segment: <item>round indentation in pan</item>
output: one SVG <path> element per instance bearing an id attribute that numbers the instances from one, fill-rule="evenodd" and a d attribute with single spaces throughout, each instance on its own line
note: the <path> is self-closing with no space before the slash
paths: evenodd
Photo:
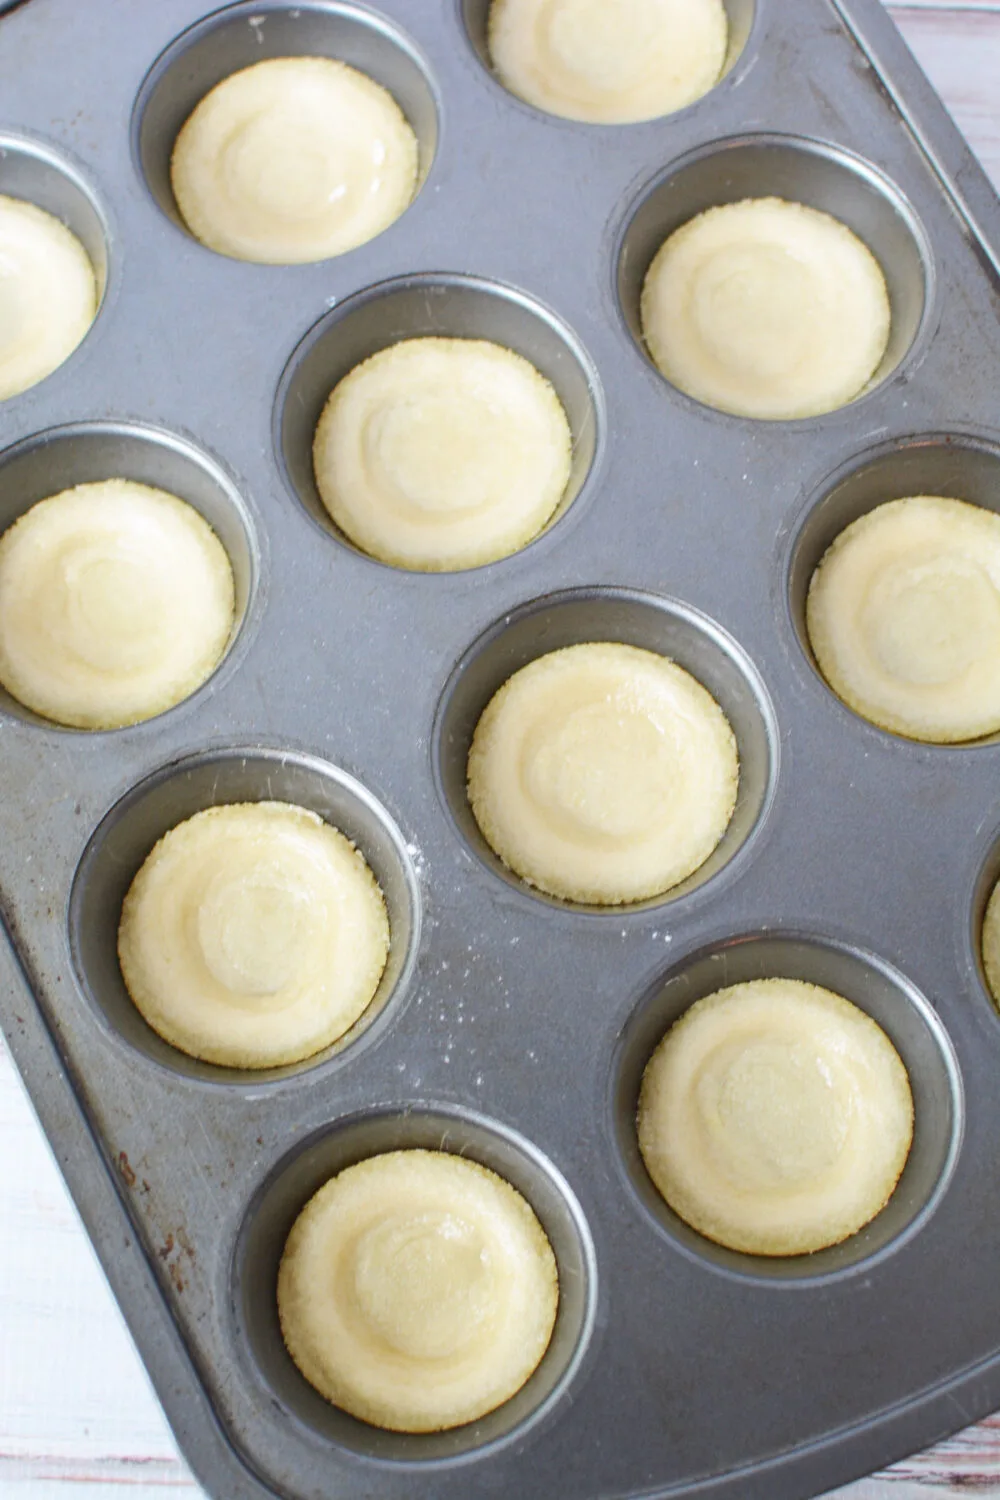
<path id="1" fill-rule="evenodd" d="M 786 604 L 792 630 L 805 658 L 825 688 L 847 712 L 881 734 L 925 750 L 960 751 L 1000 743 L 1000 733 L 973 741 L 948 745 L 919 742 L 893 734 L 855 713 L 829 688 L 815 659 L 806 624 L 806 605 L 811 577 L 829 546 L 846 527 L 884 502 L 915 495 L 931 495 L 964 500 L 1000 513 L 1000 445 L 970 433 L 929 432 L 888 441 L 851 458 L 830 475 L 809 500 L 806 511 L 791 534 L 785 569 Z"/>
<path id="2" fill-rule="evenodd" d="M 224 78 L 255 63 L 277 57 L 318 56 L 339 59 L 369 76 L 392 94 L 416 135 L 418 148 L 418 192 L 430 169 L 437 146 L 438 108 L 428 64 L 407 36 L 386 19 L 367 9 L 331 0 L 278 3 L 274 0 L 242 0 L 203 19 L 181 34 L 157 59 L 141 86 L 134 108 L 132 126 L 133 155 L 155 201 L 172 222 L 188 233 L 176 203 L 170 180 L 171 153 L 179 131 L 200 100 Z"/>
<path id="3" fill-rule="evenodd" d="M 24 200 L 51 214 L 67 226 L 83 246 L 94 270 L 97 293 L 97 312 L 99 318 L 109 279 L 109 231 L 107 221 L 93 190 L 75 166 L 42 141 L 0 131 L 0 195 Z M 67 358 L 72 359 L 78 350 L 74 350 Z M 88 331 L 81 344 L 90 336 Z"/>
<path id="4" fill-rule="evenodd" d="M 596 586 L 553 594 L 525 604 L 490 628 L 471 646 L 452 672 L 440 701 L 433 739 L 436 781 L 442 801 L 458 831 L 472 852 L 512 888 L 559 909 L 612 918 L 657 907 L 698 889 L 749 850 L 772 802 L 778 769 L 779 735 L 768 692 L 754 665 L 734 640 L 708 617 L 677 601 L 626 589 Z M 704 864 L 683 882 L 651 900 L 624 906 L 596 907 L 562 901 L 526 885 L 504 865 L 483 838 L 467 798 L 467 762 L 475 728 L 487 703 L 512 674 L 533 660 L 559 648 L 592 641 L 623 642 L 671 657 L 707 688 L 723 710 L 736 736 L 741 769 L 736 807 L 724 836 Z"/>
<path id="5" fill-rule="evenodd" d="M 643 193 L 620 238 L 615 270 L 619 304 L 627 327 L 642 355 L 653 364 L 643 338 L 640 315 L 641 289 L 653 257 L 670 234 L 710 207 L 771 195 L 827 212 L 850 228 L 871 250 L 883 269 L 890 301 L 891 327 L 887 351 L 861 397 L 886 381 L 909 355 L 929 321 L 934 279 L 933 258 L 926 236 L 910 204 L 876 167 L 839 147 L 806 138 L 763 134 L 732 138 L 695 149 L 667 168 Z M 730 420 L 750 420 L 715 413 Z"/>
<path id="6" fill-rule="evenodd" d="M 728 26 L 728 39 L 726 55 L 720 76 L 713 88 L 730 76 L 737 64 L 744 56 L 757 13 L 757 0 L 723 0 Z M 492 0 L 456 0 L 460 18 L 472 48 L 482 65 L 501 87 L 495 71 L 488 43 L 488 21 Z M 536 111 L 545 119 L 588 129 L 596 128 L 591 123 L 567 120 L 544 111 Z M 646 120 L 631 123 L 648 126 L 653 121 Z M 612 129 L 631 128 L 615 124 Z M 654 117 L 654 119 L 672 118 L 673 115 Z"/>
<path id="7" fill-rule="evenodd" d="M 370 1042 L 385 1028 L 390 1002 L 402 996 L 415 963 L 420 923 L 420 904 L 416 878 L 403 836 L 386 811 L 359 782 L 335 767 L 308 755 L 256 748 L 225 748 L 198 754 L 162 768 L 136 786 L 109 811 L 89 841 L 74 879 L 69 912 L 71 949 L 80 983 L 106 1026 L 151 1061 L 191 1078 L 225 1084 L 254 1084 L 287 1078 L 336 1057 L 362 1038 Z M 117 935 L 122 903 L 135 875 L 159 838 L 182 821 L 211 806 L 265 800 L 283 801 L 311 809 L 343 833 L 359 848 L 383 891 L 390 921 L 390 954 L 379 985 L 367 1010 L 352 1028 L 332 1046 L 299 1063 L 268 1070 L 228 1069 L 197 1060 L 170 1046 L 149 1027 L 129 997 L 117 960 Z"/>
<path id="8" fill-rule="evenodd" d="M 173 713 L 217 684 L 220 672 L 233 669 L 248 634 L 246 627 L 253 608 L 261 566 L 260 546 L 249 511 L 233 480 L 215 460 L 181 436 L 161 429 L 128 423 L 88 422 L 50 429 L 26 438 L 0 454 L 0 535 L 36 502 L 79 484 L 115 478 L 126 479 L 165 490 L 192 505 L 207 520 L 226 549 L 233 571 L 235 590 L 234 624 L 225 654 L 211 676 L 188 697 L 164 712 Z M 60 732 L 92 734 L 124 732 L 70 730 L 37 716 L 0 688 L 0 711 Z"/>
<path id="9" fill-rule="evenodd" d="M 326 401 L 335 385 L 363 360 L 402 340 L 429 336 L 488 340 L 521 354 L 552 384 L 566 412 L 572 436 L 572 466 L 566 491 L 543 535 L 561 518 L 579 494 L 593 466 L 603 433 L 603 400 L 596 370 L 575 335 L 555 314 L 520 291 L 498 283 L 464 275 L 427 273 L 393 279 L 359 292 L 325 315 L 307 334 L 292 355 L 279 384 L 274 421 L 275 445 L 287 482 L 309 513 L 346 546 L 353 546 L 334 524 L 317 491 L 312 458 L 314 431 Z"/>
<path id="10" fill-rule="evenodd" d="M 585 1355 L 597 1308 L 597 1272 L 594 1248 L 584 1214 L 565 1180 L 533 1145 L 514 1132 L 475 1113 L 423 1103 L 410 1109 L 380 1108 L 324 1128 L 276 1165 L 251 1202 L 238 1237 L 233 1264 L 233 1309 L 238 1345 L 249 1353 L 255 1372 L 284 1412 L 297 1419 L 321 1439 L 370 1459 L 411 1464 L 479 1457 L 522 1435 L 546 1417 L 569 1387 Z M 446 1150 L 483 1164 L 511 1183 L 531 1205 L 551 1243 L 559 1271 L 560 1301 L 553 1335 L 542 1361 L 524 1386 L 502 1406 L 471 1424 L 435 1434 L 401 1434 L 375 1428 L 328 1404 L 299 1373 L 283 1343 L 277 1314 L 276 1289 L 278 1267 L 290 1227 L 309 1198 L 332 1176 L 363 1159 L 388 1151 L 416 1148 Z"/>
<path id="11" fill-rule="evenodd" d="M 883 960 L 847 944 L 800 934 L 768 931 L 722 939 L 681 960 L 642 999 L 622 1033 L 612 1064 L 610 1108 L 612 1131 L 624 1176 L 645 1212 L 670 1241 L 687 1254 L 730 1274 L 779 1284 L 815 1281 L 871 1264 L 905 1244 L 933 1214 L 948 1185 L 960 1148 L 964 1117 L 963 1089 L 957 1060 L 946 1030 L 928 1002 L 910 981 Z M 653 1051 L 673 1022 L 697 1000 L 729 985 L 771 977 L 793 978 L 823 986 L 854 1002 L 884 1028 L 908 1071 L 914 1104 L 914 1136 L 908 1159 L 891 1199 L 874 1220 L 842 1243 L 808 1255 L 772 1258 L 734 1252 L 702 1236 L 674 1213 L 653 1185 L 638 1148 L 636 1114 L 642 1075 Z"/>

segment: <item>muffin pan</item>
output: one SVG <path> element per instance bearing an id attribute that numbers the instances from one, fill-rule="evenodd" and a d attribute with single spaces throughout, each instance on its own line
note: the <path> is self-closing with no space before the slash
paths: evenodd
<path id="1" fill-rule="evenodd" d="M 203 1 L 29 0 L 0 19 L 0 187 L 61 214 L 89 248 L 104 289 L 96 324 L 63 367 L 0 407 L 0 523 L 69 483 L 118 475 L 168 487 L 208 516 L 232 556 L 240 603 L 233 643 L 213 678 L 184 703 L 144 725 L 95 735 L 61 730 L 0 702 L 5 795 L 0 804 L 0 889 L 5 931 L 0 1021 L 186 1456 L 209 1492 L 221 1498 L 464 1500 L 471 1492 L 564 1500 L 693 1495 L 781 1500 L 820 1492 L 926 1444 L 1000 1404 L 1000 1020 L 984 987 L 977 947 L 985 899 L 1000 866 L 999 744 L 941 748 L 903 741 L 856 718 L 815 672 L 802 625 L 809 571 L 839 527 L 895 492 L 951 492 L 1000 509 L 996 394 L 1000 355 L 1000 205 L 875 0 L 731 0 L 732 66 L 713 92 L 675 117 L 603 128 L 546 117 L 507 94 L 483 65 L 484 0 L 240 3 L 206 18 Z M 420 1145 L 464 1152 L 505 1174 L 533 1204 L 558 1257 L 562 1294 L 555 1338 L 537 1371 L 514 1400 L 475 1424 L 431 1437 L 381 1433 L 324 1404 L 296 1373 L 277 1333 L 273 1288 L 284 1232 L 325 1176 L 373 1151 Z M 805 1259 L 775 1262 L 720 1251 L 679 1222 L 652 1190 L 635 1147 L 634 1110 L 643 1064 L 672 1017 L 712 988 L 773 972 L 832 986 L 876 1016 L 908 1064 L 916 1105 L 916 1141 L 898 1190 L 883 1213 L 849 1242 Z M 310 1061 L 263 1075 L 226 1072 L 182 1057 L 151 1034 L 125 997 L 113 950 L 120 897 L 159 834 L 203 806 L 276 796 L 310 805 L 353 837 L 386 890 L 394 948 L 374 1006 L 342 1042 Z M 657 902 L 599 913 L 549 900 L 513 881 L 479 840 L 464 796 L 464 757 L 478 711 L 510 671 L 550 649 L 590 637 L 665 649 L 709 686 L 729 716 L 742 752 L 741 800 L 726 838 L 701 872 Z M 417 333 L 471 334 L 507 343 L 537 363 L 563 397 L 575 437 L 575 470 L 561 513 L 522 553 L 468 573 L 414 575 L 373 562 L 343 541 L 319 507 L 308 460 L 312 425 L 332 384 L 357 358 Z M 895 334 L 873 386 L 848 407 L 814 419 L 769 424 L 710 412 L 663 381 L 638 341 L 637 299 L 648 260 L 670 228 L 711 203 L 778 191 L 841 216 L 884 261 Z M 371 243 L 327 263 L 284 268 L 241 264 L 206 251 L 180 226 L 167 177 L 172 136 L 201 93 L 250 60 L 307 52 L 341 56 L 394 91 L 420 139 L 422 188 L 402 219 Z"/>

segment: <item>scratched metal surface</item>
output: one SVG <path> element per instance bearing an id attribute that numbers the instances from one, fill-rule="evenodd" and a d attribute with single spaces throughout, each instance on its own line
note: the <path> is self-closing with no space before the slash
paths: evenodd
<path id="1" fill-rule="evenodd" d="M 996 865 L 998 745 L 943 750 L 902 743 L 857 721 L 818 682 L 795 628 L 804 579 L 827 534 L 889 482 L 922 474 L 1000 509 L 995 449 L 1000 207 L 890 26 L 870 0 L 761 0 L 742 56 L 714 94 L 672 119 L 615 131 L 545 119 L 502 93 L 470 44 L 483 8 L 387 0 L 381 13 L 412 40 L 350 30 L 420 113 L 427 178 L 408 214 L 371 245 L 324 265 L 277 269 L 226 262 L 191 241 L 155 201 L 168 144 L 151 128 L 132 152 L 133 108 L 153 62 L 203 10 L 192 0 L 140 8 L 121 0 L 31 0 L 0 27 L 0 191 L 36 179 L 106 266 L 106 296 L 94 330 L 60 372 L 0 409 L 2 524 L 42 493 L 104 469 L 166 479 L 209 513 L 233 552 L 246 609 L 233 652 L 203 692 L 150 724 L 105 735 L 66 734 L 1 705 L 0 891 L 10 940 L 1 1005 L 4 1030 L 187 1457 L 217 1496 L 454 1496 L 809 1495 L 925 1444 L 1000 1402 L 997 1187 L 999 1027 L 973 956 L 975 918 Z M 528 1191 L 556 1243 L 564 1309 L 553 1351 L 517 1402 L 451 1438 L 393 1439 L 341 1418 L 311 1397 L 275 1344 L 270 1280 L 283 1226 L 316 1180 L 339 1163 L 382 1145 L 439 1140 L 496 1163 Z M 706 987 L 775 967 L 833 981 L 878 1014 L 902 1050 L 916 1085 L 918 1142 L 893 1204 L 861 1237 L 806 1264 L 768 1265 L 712 1251 L 657 1206 L 636 1162 L 630 1121 L 643 1058 L 671 1015 Z M 311 800 L 348 825 L 391 889 L 396 975 L 370 1027 L 335 1055 L 272 1079 L 222 1079 L 158 1048 L 122 1002 L 113 962 L 114 899 L 161 828 L 211 799 L 277 793 Z M 476 849 L 461 801 L 461 749 L 478 702 L 512 664 L 587 631 L 662 644 L 702 673 L 732 715 L 741 741 L 745 790 L 727 862 L 670 902 L 616 914 L 582 914 L 516 891 Z M 415 330 L 422 322 L 452 332 L 487 326 L 536 350 L 576 414 L 581 492 L 552 529 L 519 556 L 466 575 L 411 577 L 364 560 L 317 523 L 295 445 L 339 348 Z M 719 416 L 674 393 L 646 363 L 629 330 L 644 257 L 671 217 L 748 185 L 809 192 L 867 232 L 886 258 L 897 326 L 915 335 L 883 382 L 853 406 L 818 420 L 771 426 Z M 334 22 L 344 40 L 350 6 L 244 8 L 219 58 Z M 366 289 L 425 272 L 390 302 Z M 285 376 L 293 351 L 323 316 L 328 322 Z"/>

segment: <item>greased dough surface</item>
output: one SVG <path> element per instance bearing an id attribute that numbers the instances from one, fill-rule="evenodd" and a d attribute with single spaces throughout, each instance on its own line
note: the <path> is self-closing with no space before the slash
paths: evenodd
<path id="1" fill-rule="evenodd" d="M 389 564 L 414 570 L 439 571 L 468 568 L 511 554 L 533 538 L 554 513 L 569 480 L 571 445 L 569 422 L 553 388 L 524 357 L 488 341 L 429 337 L 403 341 L 377 353 L 352 370 L 332 391 L 318 424 L 314 444 L 314 468 L 320 496 L 335 522 L 359 548 Z"/>
<path id="2" fill-rule="evenodd" d="M 973 739 L 1000 730 L 1000 514 L 962 501 L 936 496 L 916 496 L 887 501 L 846 527 L 829 547 L 812 577 L 807 602 L 807 629 L 820 670 L 834 691 L 859 714 L 888 730 L 923 741 L 947 743 Z"/>
<path id="3" fill-rule="evenodd" d="M 475 730 L 468 765 L 468 793 L 473 812 L 488 844 L 518 876 L 549 894 L 587 904 L 610 905 L 641 900 L 668 890 L 701 866 L 722 837 L 734 810 L 738 781 L 736 740 L 721 709 L 704 687 L 675 663 L 652 652 L 618 643 L 586 643 L 551 652 L 516 672 L 489 702 Z"/>
<path id="4" fill-rule="evenodd" d="M 122 973 L 133 1002 L 158 1035 L 189 1055 L 228 1067 L 266 1068 L 307 1058 L 341 1037 L 367 1009 L 379 982 L 388 954 L 389 930 L 383 894 L 363 858 L 344 835 L 307 809 L 278 801 L 214 806 L 177 825 L 159 840 L 135 877 L 123 905 L 118 944 Z"/>
<path id="5" fill-rule="evenodd" d="M 0 537 L 0 681 L 18 701 L 49 720 L 76 728 L 105 729 L 145 720 L 189 696 L 213 671 L 228 644 L 234 617 L 234 586 L 229 557 L 211 527 L 193 507 L 169 493 L 127 480 L 113 479 L 77 486 L 36 503 Z"/>
<path id="6" fill-rule="evenodd" d="M 431 1432 L 465 1424 L 496 1408 L 520 1389 L 541 1360 L 552 1334 L 558 1303 L 557 1270 L 550 1244 L 528 1203 L 510 1184 L 476 1162 L 441 1151 L 403 1150 L 372 1157 L 340 1172 L 310 1200 L 291 1229 L 279 1270 L 278 1305 L 283 1335 L 290 1354 L 308 1381 L 332 1403 L 374 1425 L 398 1431 Z"/>
<path id="7" fill-rule="evenodd" d="M 813 208 L 774 197 L 725 204 L 705 211 L 668 237 L 649 266 L 641 296 L 641 323 L 649 352 L 666 378 L 694 398 L 725 412 L 766 419 L 790 419 L 824 413 L 852 401 L 863 390 L 883 358 L 890 330 L 890 307 L 882 269 L 867 247 L 843 223 Z"/>
<path id="8" fill-rule="evenodd" d="M 415 193 L 418 151 L 414 133 L 390 93 L 366 75 L 337 60 L 320 57 L 266 59 L 227 77 L 202 99 L 179 132 L 172 155 L 171 180 L 178 207 L 190 231 L 206 246 L 229 257 L 261 263 L 286 264 L 316 261 L 343 253 L 374 238 L 403 213 Z"/>
<path id="9" fill-rule="evenodd" d="M 534 106 L 557 116 L 596 123 L 626 123 L 650 119 L 676 111 L 704 95 L 718 80 L 726 57 L 728 30 L 723 0 L 493 0 L 489 15 L 488 40 L 492 63 L 505 87 Z"/>
<path id="10" fill-rule="evenodd" d="M 0 399 L 5 399 L 34 385 L 63 363 L 84 337 L 97 313 L 97 288 L 93 267 L 80 241 L 60 220 L 29 202 L 0 195 Z"/>
<path id="11" fill-rule="evenodd" d="M 797 980 L 773 978 L 729 986 L 695 1003 L 669 1030 L 647 1065 L 640 1094 L 638 1124 L 640 1150 L 654 1184 L 677 1214 L 705 1236 L 734 1250 L 778 1257 L 812 1252 L 849 1237 L 875 1216 L 889 1199 L 905 1164 L 912 1138 L 913 1108 L 908 1076 L 900 1058 L 881 1028 L 855 1005 L 831 991 Z"/>
<path id="12" fill-rule="evenodd" d="M 1000 881 L 991 892 L 984 916 L 982 934 L 982 954 L 988 986 L 997 1005 L 1000 1006 Z"/>

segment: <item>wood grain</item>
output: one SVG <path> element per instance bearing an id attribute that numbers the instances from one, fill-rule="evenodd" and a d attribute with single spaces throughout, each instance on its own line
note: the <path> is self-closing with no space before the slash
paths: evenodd
<path id="1" fill-rule="evenodd" d="M 1000 5 L 966 6 L 952 10 L 890 6 L 890 10 L 910 48 L 972 146 L 995 184 L 1000 190 Z"/>
<path id="2" fill-rule="evenodd" d="M 203 1495 L 183 1464 L 3 1046 L 0 1041 L 0 1417 L 0 1496 L 36 1500 L 102 1500 L 120 1494 L 130 1500 Z M 943 0 L 936 4 L 916 0 L 890 9 L 912 49 L 1000 189 L 1000 0 Z M 1000 1495 L 1000 1419 L 998 1415 L 886 1472 L 836 1492 L 837 1500 L 944 1500 L 949 1497 Z"/>
<path id="3" fill-rule="evenodd" d="M 105 1498 L 124 1487 L 129 1498 L 171 1490 L 194 1497 L 202 1494 L 184 1467 L 127 1332 L 0 1039 L 0 1347 L 0 1497 L 24 1495 L 26 1500 Z"/>

